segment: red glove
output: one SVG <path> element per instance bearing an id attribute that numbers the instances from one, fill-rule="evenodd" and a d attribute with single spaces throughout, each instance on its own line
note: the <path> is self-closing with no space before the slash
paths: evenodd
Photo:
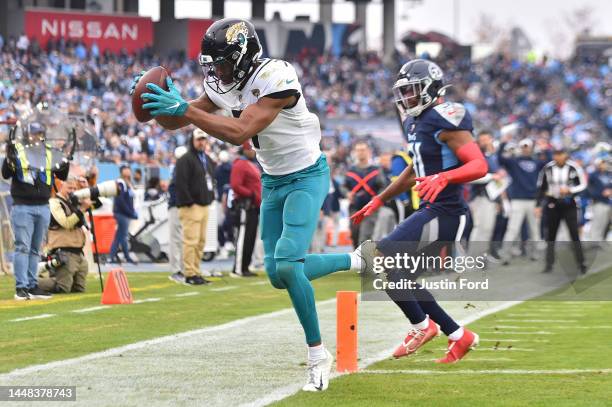
<path id="1" fill-rule="evenodd" d="M 377 196 L 374 196 L 371 201 L 367 203 L 364 207 L 352 215 L 350 218 L 356 225 L 362 222 L 364 218 L 371 215 L 382 206 L 384 206 L 384 202 Z"/>
<path id="2" fill-rule="evenodd" d="M 424 177 L 420 177 L 416 178 L 419 183 L 415 188 L 420 198 L 430 202 L 434 202 L 437 197 L 442 190 L 448 185 L 449 181 L 445 174 L 446 173 L 440 173 Z"/>

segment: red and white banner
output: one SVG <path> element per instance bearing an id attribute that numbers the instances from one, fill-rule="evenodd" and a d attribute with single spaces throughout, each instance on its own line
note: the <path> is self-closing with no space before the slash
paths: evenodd
<path id="1" fill-rule="evenodd" d="M 213 24 L 215 20 L 211 19 L 189 19 L 187 23 L 187 32 L 188 40 L 187 53 L 189 58 L 193 59 L 197 57 L 201 50 L 201 42 L 209 26 Z"/>
<path id="2" fill-rule="evenodd" d="M 124 48 L 129 52 L 134 51 L 153 44 L 153 23 L 149 17 L 111 15 L 107 14 L 87 13 L 59 12 L 47 10 L 25 10 L 25 33 L 30 38 L 36 38 L 43 48 L 50 39 L 63 38 L 67 40 L 78 40 L 89 46 L 96 42 L 101 51 L 108 50 L 116 52 Z"/>

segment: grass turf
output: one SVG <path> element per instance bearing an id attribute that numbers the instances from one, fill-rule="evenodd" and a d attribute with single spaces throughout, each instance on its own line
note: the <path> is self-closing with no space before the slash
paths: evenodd
<path id="1" fill-rule="evenodd" d="M 88 280 L 88 293 L 56 295 L 51 300 L 17 301 L 12 299 L 14 292 L 14 279 L 4 276 L 0 277 L 0 374 L 20 367 L 80 356 L 86 354 L 139 341 L 190 330 L 224 323 L 234 320 L 291 307 L 291 303 L 285 291 L 274 289 L 263 275 L 257 278 L 241 279 L 224 278 L 204 287 L 195 287 L 179 285 L 169 280 L 167 273 L 130 273 L 128 277 L 135 301 L 150 298 L 163 298 L 159 301 L 128 305 L 114 305 L 109 308 L 85 313 L 75 313 L 71 311 L 100 305 L 100 283 L 92 277 Z M 313 282 L 317 301 L 333 298 L 338 289 L 359 290 L 359 279 L 352 273 L 338 273 Z M 42 314 L 56 314 L 50 318 L 10 322 L 14 319 L 36 316 Z M 200 295 L 175 297 L 189 292 L 196 292 Z M 228 287 L 233 288 L 222 292 L 213 290 Z"/>
<path id="2" fill-rule="evenodd" d="M 457 406 L 503 405 L 508 406 L 609 406 L 612 399 L 612 373 L 599 372 L 563 374 L 538 373 L 529 375 L 526 371 L 576 369 L 612 369 L 612 302 L 598 301 L 537 301 L 525 302 L 472 323 L 469 327 L 480 334 L 481 342 L 478 350 L 470 353 L 462 362 L 452 365 L 437 365 L 432 360 L 443 356 L 446 343 L 444 337 L 434 339 L 415 355 L 397 360 L 390 358 L 374 364 L 359 373 L 341 376 L 331 381 L 329 389 L 323 393 L 299 393 L 274 404 L 278 406 L 396 406 L 400 405 Z M 612 290 L 612 278 L 602 279 L 603 273 L 583 280 L 583 285 L 597 282 L 596 290 Z M 500 369 L 526 372 L 518 374 L 487 372 Z M 564 289 L 544 298 L 563 298 Z M 584 295 L 587 299 L 592 293 L 585 291 Z M 530 332 L 544 332 L 540 334 L 524 334 Z"/>

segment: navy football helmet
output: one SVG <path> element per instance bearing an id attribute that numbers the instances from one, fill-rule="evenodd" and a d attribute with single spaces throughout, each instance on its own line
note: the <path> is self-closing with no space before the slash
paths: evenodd
<path id="1" fill-rule="evenodd" d="M 245 79 L 261 54 L 262 48 L 253 24 L 246 19 L 226 18 L 217 21 L 208 28 L 201 42 L 201 53 L 199 57 L 199 63 L 202 67 L 205 75 L 207 84 L 215 91 L 220 94 L 229 92 Z"/>
<path id="2" fill-rule="evenodd" d="M 404 64 L 400 70 L 396 81 L 393 87 L 394 98 L 397 107 L 402 117 L 407 116 L 415 117 L 421 114 L 425 109 L 433 104 L 440 96 L 444 95 L 445 91 L 450 85 L 444 85 L 444 75 L 440 67 L 433 62 L 422 59 L 415 59 Z"/>

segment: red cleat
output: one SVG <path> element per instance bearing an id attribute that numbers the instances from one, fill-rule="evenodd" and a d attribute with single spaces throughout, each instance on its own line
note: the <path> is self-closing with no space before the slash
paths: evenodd
<path id="1" fill-rule="evenodd" d="M 445 357 L 440 359 L 436 360 L 436 363 L 442 363 L 446 364 L 455 363 L 464 357 L 470 350 L 475 348 L 479 343 L 479 336 L 466 328 L 464 328 L 464 334 L 460 339 L 456 341 L 448 340 L 448 349 Z"/>
<path id="2" fill-rule="evenodd" d="M 433 320 L 429 319 L 429 325 L 424 331 L 416 328 L 412 328 L 401 345 L 394 351 L 393 356 L 397 358 L 410 355 L 416 352 L 421 347 L 435 337 L 440 335 L 440 331 L 438 325 Z"/>

